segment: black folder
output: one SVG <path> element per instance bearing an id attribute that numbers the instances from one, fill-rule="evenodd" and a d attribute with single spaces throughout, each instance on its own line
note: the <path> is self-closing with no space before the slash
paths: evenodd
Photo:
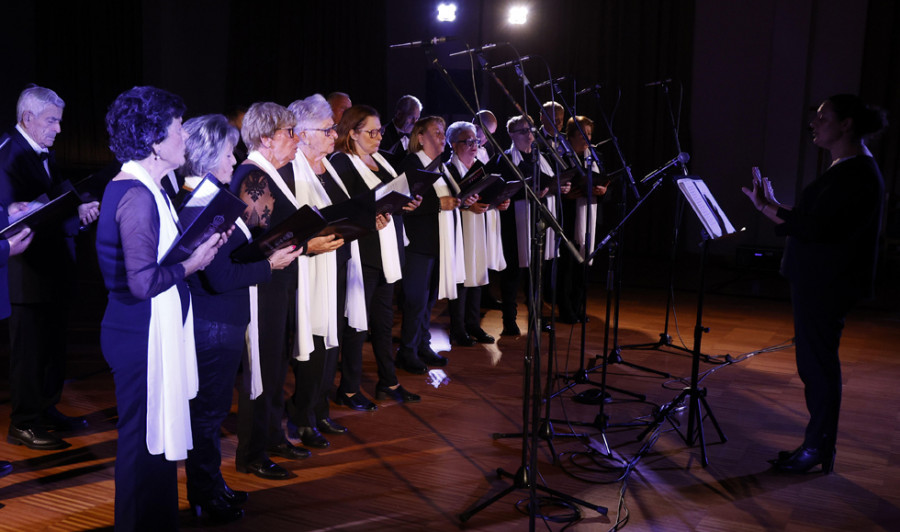
<path id="1" fill-rule="evenodd" d="M 328 224 L 322 214 L 316 209 L 308 205 L 304 205 L 290 216 L 264 233 L 233 252 L 232 257 L 235 261 L 247 263 L 263 260 L 279 249 L 292 245 L 301 246 L 314 237 Z"/>
<path id="2" fill-rule="evenodd" d="M 227 231 L 247 207 L 245 203 L 223 187 L 212 174 L 208 174 L 187 197 L 177 212 L 182 231 L 162 260 L 160 265 L 169 266 L 184 261 L 204 242 L 215 233 Z"/>
<path id="3" fill-rule="evenodd" d="M 46 193 L 29 203 L 26 211 L 21 211 L 15 215 L 9 216 L 9 225 L 0 231 L 0 238 L 7 238 L 23 230 L 26 226 L 34 230 L 39 230 L 41 226 L 54 223 L 71 216 L 82 202 L 73 191 L 69 190 L 61 194 L 52 200 L 48 200 Z"/>
<path id="4" fill-rule="evenodd" d="M 501 178 L 500 174 L 488 174 L 485 170 L 485 166 L 479 166 L 469 172 L 462 178 L 458 184 L 460 191 L 456 196 L 463 204 L 472 196 L 477 194 L 480 196 L 482 192 L 489 188 Z M 479 197 L 479 203 L 487 203 L 484 198 Z"/>
<path id="5" fill-rule="evenodd" d="M 518 192 L 522 188 L 523 184 L 521 180 L 515 180 L 505 181 L 501 178 L 495 181 L 492 185 L 483 191 L 479 201 L 482 203 L 488 203 L 491 208 L 495 208 L 500 204 L 509 199 Z"/>
<path id="6" fill-rule="evenodd" d="M 327 224 L 317 235 L 324 236 L 334 234 L 348 242 L 355 240 L 366 234 L 376 231 L 375 219 L 378 207 L 375 199 L 376 188 L 337 204 L 326 207 L 321 210 L 321 214 Z M 391 194 L 397 194 L 406 198 L 404 205 L 410 201 L 408 197 L 392 191 Z"/>

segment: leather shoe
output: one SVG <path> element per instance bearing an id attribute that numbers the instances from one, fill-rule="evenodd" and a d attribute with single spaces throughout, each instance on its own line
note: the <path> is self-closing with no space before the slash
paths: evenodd
<path id="1" fill-rule="evenodd" d="M 451 342 L 456 345 L 460 347 L 470 347 L 475 345 L 476 341 L 467 334 L 459 334 L 451 336 Z"/>
<path id="2" fill-rule="evenodd" d="M 220 523 L 230 522 L 239 519 L 243 516 L 243 510 L 239 507 L 229 504 L 224 495 L 220 496 L 198 504 L 193 502 L 190 503 L 196 517 L 200 517 L 205 514 L 211 522 Z"/>
<path id="3" fill-rule="evenodd" d="M 319 431 L 316 427 L 298 427 L 298 432 L 300 439 L 304 446 L 316 448 L 326 448 L 331 444 Z"/>
<path id="4" fill-rule="evenodd" d="M 340 405 L 344 405 L 358 411 L 373 411 L 377 409 L 377 406 L 373 403 L 360 392 L 357 393 L 350 396 L 339 391 L 336 395 L 336 403 Z"/>
<path id="5" fill-rule="evenodd" d="M 4 461 L 0 461 L 0 477 L 4 477 L 12 472 L 13 468 L 12 464 L 8 461 L 2 460 Z"/>
<path id="6" fill-rule="evenodd" d="M 221 497 L 232 506 L 239 506 L 245 504 L 249 497 L 249 493 L 245 491 L 233 490 L 225 483 Z"/>
<path id="7" fill-rule="evenodd" d="M 422 362 L 428 366 L 443 367 L 448 364 L 448 359 L 445 357 L 432 352 L 419 353 L 419 358 Z"/>
<path id="8" fill-rule="evenodd" d="M 829 474 L 833 469 L 835 453 L 833 448 L 829 451 L 826 449 L 817 449 L 801 447 L 789 457 L 775 463 L 775 468 L 780 471 L 791 473 L 805 473 L 817 465 L 821 465 L 823 474 Z"/>
<path id="9" fill-rule="evenodd" d="M 43 414 L 37 425 L 41 428 L 48 430 L 63 431 L 71 431 L 85 428 L 89 425 L 84 417 L 76 417 L 68 416 L 62 413 L 55 407 L 49 407 Z"/>
<path id="10" fill-rule="evenodd" d="M 320 432 L 331 434 L 343 434 L 348 432 L 347 428 L 339 424 L 329 417 L 328 417 L 318 420 L 317 425 Z"/>
<path id="11" fill-rule="evenodd" d="M 10 425 L 8 432 L 7 441 L 12 444 L 17 445 L 24 445 L 31 449 L 40 450 L 55 450 L 67 448 L 70 444 L 62 439 L 39 428 L 33 428 L 21 429 L 14 426 Z"/>
<path id="12" fill-rule="evenodd" d="M 395 362 L 396 367 L 412 374 L 419 375 L 425 375 L 428 371 L 427 366 L 422 361 L 417 358 L 410 362 L 408 358 L 398 357 Z"/>
<path id="13" fill-rule="evenodd" d="M 237 465 L 236 470 L 241 473 L 252 474 L 265 479 L 281 480 L 289 478 L 290 472 L 284 468 L 267 458 L 245 465 Z"/>
<path id="14" fill-rule="evenodd" d="M 396 388 L 392 389 L 386 386 L 376 385 L 376 399 L 379 400 L 392 399 L 397 402 L 402 403 L 413 403 L 420 402 L 421 398 L 419 395 L 409 392 L 399 385 Z"/>
<path id="15" fill-rule="evenodd" d="M 513 323 L 508 323 L 510 324 L 505 324 L 501 333 L 501 336 L 520 336 L 521 332 L 517 324 Z"/>
<path id="16" fill-rule="evenodd" d="M 491 344 L 495 342 L 495 338 L 487 333 L 482 329 L 478 330 L 473 332 L 468 333 L 470 337 L 474 340 L 479 343 L 487 344 Z"/>
<path id="17" fill-rule="evenodd" d="M 302 447 L 298 447 L 291 444 L 290 442 L 285 441 L 275 446 L 267 448 L 265 452 L 271 456 L 276 456 L 296 460 L 301 460 L 309 457 L 311 454 L 309 450 Z"/>

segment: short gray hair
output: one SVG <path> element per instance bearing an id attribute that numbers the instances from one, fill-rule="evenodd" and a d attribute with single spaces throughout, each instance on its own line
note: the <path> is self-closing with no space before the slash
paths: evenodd
<path id="1" fill-rule="evenodd" d="M 296 125 L 296 120 L 291 112 L 279 104 L 271 102 L 258 102 L 251 105 L 244 116 L 241 132 L 242 138 L 249 151 L 257 150 L 262 144 L 262 137 L 274 137 L 277 130 L 292 128 Z"/>
<path id="2" fill-rule="evenodd" d="M 237 144 L 239 133 L 236 127 L 232 126 L 224 115 L 218 114 L 210 114 L 189 119 L 183 124 L 183 128 L 189 135 L 185 143 L 186 153 L 185 163 L 181 169 L 181 173 L 186 176 L 198 176 L 202 177 L 217 167 L 225 155 L 224 151 L 229 144 L 233 147 Z"/>
<path id="3" fill-rule="evenodd" d="M 288 110 L 293 114 L 296 120 L 295 129 L 298 131 L 315 127 L 319 123 L 326 119 L 332 118 L 333 115 L 331 107 L 326 99 L 320 94 L 315 94 L 304 99 L 294 101 L 288 106 Z"/>
<path id="4" fill-rule="evenodd" d="M 25 111 L 29 111 L 38 116 L 44 109 L 50 105 L 56 106 L 62 109 L 65 107 L 65 103 L 53 90 L 35 85 L 31 85 L 21 92 L 17 102 L 16 115 L 17 122 L 22 122 Z"/>
<path id="5" fill-rule="evenodd" d="M 395 116 L 404 118 L 405 119 L 413 114 L 413 110 L 417 110 L 421 112 L 423 108 L 423 104 L 421 102 L 416 96 L 407 94 L 401 97 L 396 104 Z"/>
<path id="6" fill-rule="evenodd" d="M 515 126 L 521 123 L 525 123 L 530 125 L 525 115 L 516 115 L 508 119 L 506 126 L 508 132 L 512 130 Z"/>
<path id="7" fill-rule="evenodd" d="M 459 138 L 463 131 L 470 131 L 473 135 L 477 135 L 476 127 L 473 123 L 462 121 L 458 121 L 451 124 L 447 130 L 447 141 L 451 144 L 455 143 Z"/>

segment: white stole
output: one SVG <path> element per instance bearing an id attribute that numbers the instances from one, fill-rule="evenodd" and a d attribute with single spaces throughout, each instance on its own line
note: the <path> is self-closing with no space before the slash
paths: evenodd
<path id="1" fill-rule="evenodd" d="M 523 200 L 518 200 L 514 202 L 517 236 L 519 267 L 525 268 L 529 267 L 531 247 L 531 232 L 532 228 L 529 201 L 527 197 Z M 548 227 L 546 233 L 543 260 L 549 260 L 558 256 L 555 231 Z M 518 167 L 523 160 L 522 154 L 513 145 L 508 153 L 514 165 Z M 541 173 L 553 176 L 554 172 L 542 154 L 538 154 Z M 543 199 L 548 210 L 555 216 L 556 212 L 556 199 L 553 194 L 549 194 Z M 531 176 L 524 176 L 527 187 L 528 180 Z"/>
<path id="2" fill-rule="evenodd" d="M 488 270 L 488 253 L 486 227 L 486 216 L 487 212 L 479 214 L 466 210 L 461 210 L 463 240 L 462 253 L 464 259 L 465 275 L 465 287 L 472 287 L 483 286 L 489 283 Z M 455 153 L 451 157 L 450 162 L 458 171 L 460 176 L 465 176 L 468 170 Z"/>
<path id="3" fill-rule="evenodd" d="M 403 278 L 400 264 L 396 229 L 392 218 L 386 226 L 378 231 L 381 251 L 383 273 L 387 283 L 393 283 Z M 355 154 L 347 154 L 354 167 L 369 188 L 374 189 L 383 183 L 367 165 Z M 377 151 L 371 155 L 379 164 L 395 178 L 397 174 L 391 166 Z"/>
<path id="4" fill-rule="evenodd" d="M 177 286 L 173 285 L 151 299 L 151 312 L 148 333 L 147 360 L 147 401 L 146 442 L 149 453 L 153 455 L 165 454 L 166 459 L 171 461 L 182 460 L 187 457 L 187 451 L 192 448 L 192 434 L 190 422 L 189 400 L 196 396 L 198 389 L 198 377 L 193 328 L 192 308 L 189 301 L 186 321 L 182 321 L 182 302 Z M 160 221 L 157 255 L 157 262 L 161 261 L 179 234 L 177 226 L 178 217 L 171 205 L 164 197 L 162 191 L 143 167 L 135 161 L 129 161 L 122 165 L 122 172 L 129 174 L 148 188 L 153 195 Z"/>
<path id="5" fill-rule="evenodd" d="M 574 240 L 578 244 L 583 257 L 592 251 L 596 242 L 598 204 L 592 190 L 588 190 L 585 197 L 580 197 L 576 199 L 575 209 L 574 230 Z M 590 243 L 585 247 L 585 235 L 589 223 L 591 228 Z M 591 167 L 585 171 L 600 173 L 599 168 L 595 162 L 592 162 Z M 589 160 L 590 155 L 590 151 L 585 149 L 585 161 Z M 597 182 L 592 184 L 597 187 Z"/>
<path id="6" fill-rule="evenodd" d="M 298 259 L 298 281 L 296 302 L 297 328 L 292 356 L 298 360 L 303 361 L 309 360 L 309 355 L 314 349 L 310 319 L 308 272 L 309 256 L 301 255 Z M 300 204 L 296 196 L 292 193 L 275 168 L 259 151 L 252 151 L 247 158 L 265 171 L 281 192 L 291 203 L 295 208 L 299 210 Z"/>
<path id="7" fill-rule="evenodd" d="M 457 299 L 457 284 L 466 281 L 466 271 L 463 253 L 463 240 L 461 222 L 458 209 L 451 210 L 439 210 L 438 215 L 439 239 L 439 270 L 438 299 L 446 298 Z M 447 179 L 452 179 L 445 165 L 441 163 L 441 173 L 446 175 L 446 179 L 443 175 L 434 182 L 433 187 L 438 197 L 452 196 Z M 433 161 L 421 150 L 415 153 L 425 168 Z"/>
<path id="8" fill-rule="evenodd" d="M 337 312 L 337 269 L 336 252 L 320 253 L 309 258 L 309 283 L 311 298 L 311 308 L 317 310 L 310 315 L 312 334 L 324 338 L 326 349 L 339 346 Z M 351 327 L 361 331 L 367 329 L 366 311 L 358 247 L 358 242 L 350 242 L 351 258 L 347 265 L 347 290 L 345 302 L 345 314 Z M 328 195 L 302 151 L 298 151 L 295 158 L 292 162 L 298 201 L 302 204 L 308 204 L 320 209 L 332 204 Z M 322 159 L 323 163 L 331 177 L 346 194 L 347 191 L 334 169 L 326 159 Z M 359 275 L 351 275 L 350 270 L 359 270 Z"/>

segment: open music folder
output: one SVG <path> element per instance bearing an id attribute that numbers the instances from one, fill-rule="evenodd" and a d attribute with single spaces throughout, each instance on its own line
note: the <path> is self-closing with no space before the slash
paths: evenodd
<path id="1" fill-rule="evenodd" d="M 724 212 L 719 205 L 703 180 L 696 177 L 688 176 L 677 181 L 677 185 L 700 220 L 709 236 L 714 239 L 727 235 L 735 233 L 735 229 Z"/>

